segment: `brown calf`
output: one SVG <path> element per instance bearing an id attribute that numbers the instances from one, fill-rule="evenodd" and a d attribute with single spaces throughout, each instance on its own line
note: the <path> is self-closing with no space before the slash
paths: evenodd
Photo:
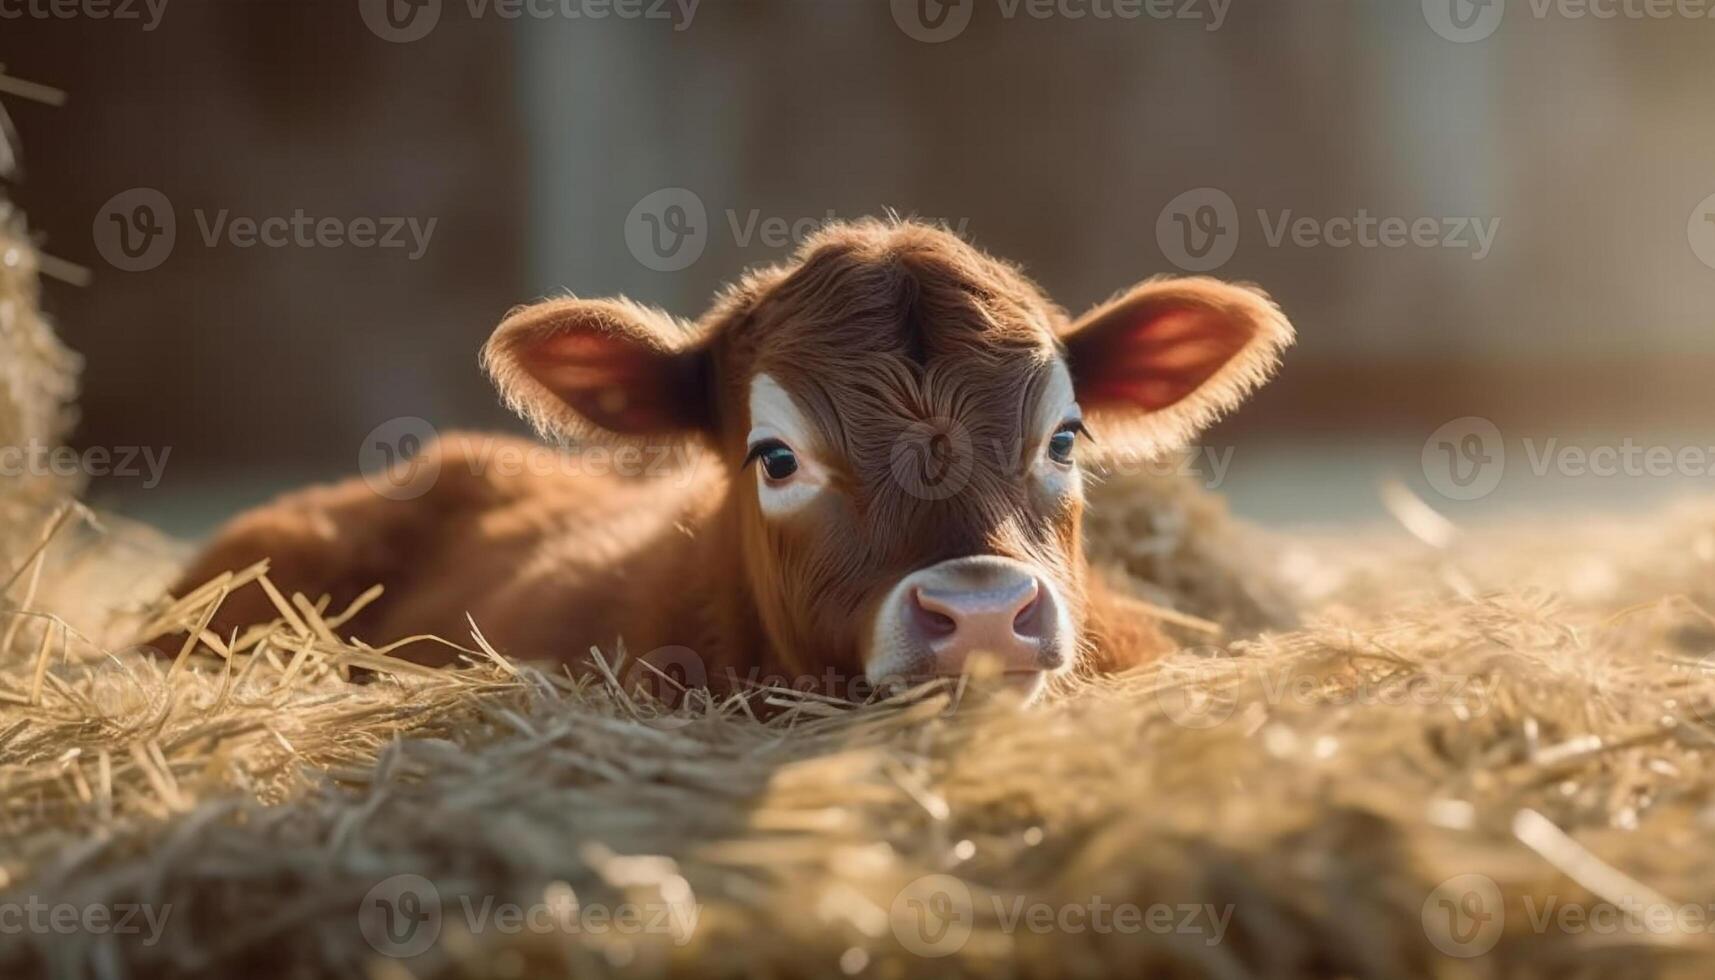
<path id="1" fill-rule="evenodd" d="M 1178 447 L 1267 378 L 1293 330 L 1262 293 L 1204 278 L 1147 280 L 1073 322 L 1018 270 L 937 229 L 910 222 L 863 221 L 824 229 L 788 263 L 746 275 L 694 326 L 626 300 L 557 299 L 517 309 L 496 329 L 481 358 L 508 404 L 553 439 L 674 451 L 673 473 L 648 478 L 573 474 L 566 465 L 499 466 L 497 460 L 568 460 L 498 436 L 448 435 L 416 462 L 439 476 L 423 496 L 386 500 L 361 480 L 298 492 L 233 520 L 188 571 L 175 595 L 266 556 L 281 587 L 343 603 L 378 581 L 388 592 L 347 629 L 372 644 L 421 633 L 465 636 L 467 612 L 499 650 L 515 657 L 581 660 L 591 645 L 694 650 L 712 680 L 731 672 L 876 680 L 957 674 L 979 650 L 1031 691 L 1055 672 L 1122 667 L 1160 651 L 1153 627 L 1123 614 L 1089 573 L 1080 547 L 1083 465 L 1121 454 L 1144 456 Z M 254 585 L 232 596 L 214 623 L 220 634 L 274 614 Z"/>

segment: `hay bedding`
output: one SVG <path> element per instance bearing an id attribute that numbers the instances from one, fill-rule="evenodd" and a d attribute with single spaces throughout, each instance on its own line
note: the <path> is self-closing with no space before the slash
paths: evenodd
<path id="1" fill-rule="evenodd" d="M 1701 657 L 1715 647 L 1715 505 L 1703 502 L 1628 525 L 1499 530 L 1444 543 L 1282 541 L 1234 525 L 1208 497 L 1119 480 L 1100 489 L 1097 561 L 1134 579 L 1143 601 L 1177 605 L 1181 631 L 1202 635 L 1201 619 L 1272 618 L 1302 602 L 1304 624 L 1241 639 L 1205 636 L 1163 664 L 1118 679 L 1071 686 L 1039 710 L 949 702 L 958 692 L 927 690 L 859 709 L 784 690 L 668 708 L 629 693 L 613 673 L 577 679 L 490 656 L 473 637 L 464 670 L 426 671 L 338 639 L 339 612 L 284 595 L 281 620 L 223 658 L 201 651 L 177 665 L 110 647 L 149 614 L 195 624 L 207 599 L 68 623 L 37 602 L 0 670 L 0 870 L 5 902 L 170 910 L 156 942 L 140 913 L 131 936 L 72 930 L 0 931 L 0 975 L 502 977 L 580 975 L 1092 975 L 1117 971 L 1206 976 L 1708 976 L 1711 935 L 1695 927 L 1650 931 L 1647 908 L 1714 904 L 1714 688 Z M 78 553 L 42 579 L 118 562 L 144 581 L 172 566 L 128 530 L 95 537 L 70 517 L 41 554 Z M 412 959 L 359 908 L 401 898 L 394 875 L 423 875 L 439 897 L 438 942 Z M 1469 958 L 1424 916 L 1440 882 L 1476 873 L 1493 882 L 1491 925 L 1474 923 Z M 1012 918 L 1021 907 L 1090 909 L 1095 902 L 1169 908 L 1166 931 L 1088 919 L 1042 930 Z M 591 916 L 633 909 L 636 933 Z M 340 676 L 357 666 L 378 676 L 360 685 Z M 1609 927 L 1581 929 L 1566 907 Z M 495 918 L 510 903 L 535 919 Z"/>
<path id="2" fill-rule="evenodd" d="M 69 487 L 11 481 L 0 499 L 0 976 L 490 978 L 597 975 L 1174 975 L 1226 977 L 1709 976 L 1715 880 L 1715 679 L 1715 501 L 1704 500 L 1628 524 L 1494 528 L 1464 536 L 1396 490 L 1395 508 L 1416 537 L 1274 538 L 1229 521 L 1218 500 L 1172 482 L 1119 479 L 1101 486 L 1087 532 L 1095 562 L 1134 587 L 1141 615 L 1165 614 L 1184 651 L 1122 678 L 1068 685 L 1039 709 L 956 702 L 959 692 L 928 688 L 861 709 L 782 689 L 667 707 L 627 688 L 624 659 L 582 678 L 503 660 L 470 636 L 463 670 L 416 669 L 342 635 L 343 611 L 303 596 L 279 596 L 280 620 L 245 637 L 216 638 L 170 663 L 125 646 L 150 619 L 195 628 L 234 578 L 167 609 L 153 604 L 179 556 L 170 541 L 71 505 Z M 0 433 L 53 441 L 63 432 L 75 366 L 35 310 L 34 251 L 9 213 L 0 222 Z"/>

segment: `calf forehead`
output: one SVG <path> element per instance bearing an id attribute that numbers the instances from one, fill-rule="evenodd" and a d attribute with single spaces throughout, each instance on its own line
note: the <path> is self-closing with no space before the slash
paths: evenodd
<path id="1" fill-rule="evenodd" d="M 968 425 L 1017 427 L 1020 408 L 1034 397 L 1051 365 L 1060 360 L 1051 311 L 1023 290 L 996 295 L 953 276 L 860 266 L 824 282 L 788 280 L 761 323 L 752 372 L 780 379 L 790 393 L 806 401 L 854 444 L 928 418 L 956 418 Z"/>
<path id="2" fill-rule="evenodd" d="M 781 373 L 781 384 L 848 468 L 852 476 L 867 484 L 881 480 L 899 452 L 917 441 L 946 437 L 953 449 L 981 451 L 977 455 L 992 458 L 999 443 L 1017 448 L 1021 440 L 1030 436 L 1045 406 L 1070 388 L 1061 382 L 1066 370 L 1051 352 L 989 359 L 946 357 L 921 365 L 898 355 L 871 355 L 844 371 L 824 373 L 802 368 Z"/>
<path id="3" fill-rule="evenodd" d="M 891 355 L 923 365 L 948 356 L 993 358 L 1051 348 L 1065 316 L 1026 278 L 1011 266 L 990 258 L 947 232 L 914 224 L 890 226 L 867 224 L 833 231 L 809 246 L 799 262 L 771 283 L 755 321 L 762 328 L 756 340 L 763 354 L 811 360 Z"/>

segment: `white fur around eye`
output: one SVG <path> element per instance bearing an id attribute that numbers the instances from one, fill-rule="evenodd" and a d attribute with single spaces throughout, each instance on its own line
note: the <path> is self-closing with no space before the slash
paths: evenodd
<path id="1" fill-rule="evenodd" d="M 1054 461 L 1048 454 L 1050 439 L 1067 421 L 1081 417 L 1070 375 L 1063 362 L 1057 362 L 1037 404 L 1033 420 L 1034 430 L 1031 434 L 1036 440 L 1031 469 L 1032 476 L 1045 491 L 1057 495 L 1076 492 L 1081 488 L 1081 473 L 1075 464 L 1069 467 Z"/>
<path id="2" fill-rule="evenodd" d="M 770 439 L 777 440 L 788 446 L 796 456 L 799 468 L 786 480 L 774 482 L 768 480 L 760 461 L 752 461 L 760 505 L 765 517 L 780 517 L 802 509 L 827 489 L 827 469 L 812 455 L 813 429 L 799 407 L 779 384 L 766 374 L 759 374 L 752 381 L 749 400 L 751 430 L 747 439 L 747 447 Z"/>
<path id="3" fill-rule="evenodd" d="M 768 517 L 780 517 L 800 510 L 822 493 L 825 488 L 824 484 L 807 479 L 806 469 L 800 457 L 800 468 L 791 478 L 778 483 L 769 481 L 759 464 L 753 464 L 757 471 L 756 479 L 762 512 Z"/>
<path id="4" fill-rule="evenodd" d="M 1043 491 L 1054 496 L 1063 496 L 1080 492 L 1082 485 L 1082 474 L 1080 469 L 1075 463 L 1069 466 L 1055 462 L 1048 458 L 1045 447 L 1032 469 L 1033 476 Z"/>

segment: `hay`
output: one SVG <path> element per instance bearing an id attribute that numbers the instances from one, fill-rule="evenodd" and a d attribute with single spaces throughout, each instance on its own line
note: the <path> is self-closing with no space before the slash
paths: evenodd
<path id="1" fill-rule="evenodd" d="M 75 420 L 74 404 L 80 360 L 63 346 L 40 309 L 39 274 L 44 259 L 30 237 L 23 216 L 0 191 L 0 446 L 37 452 L 60 446 Z M 79 487 L 70 479 L 12 464 L 0 472 L 0 554 L 16 554 L 20 544 L 17 534 L 33 527 L 28 517 L 56 504 Z M 10 143 L 10 125 L 0 108 L 0 178 L 8 177 L 16 158 Z"/>
<path id="2" fill-rule="evenodd" d="M 22 213 L 10 202 L 0 184 L 0 611 L 42 607 L 93 620 L 129 599 L 136 602 L 159 592 L 164 582 L 135 576 L 136 561 L 115 554 L 101 542 L 96 524 L 87 520 L 68 530 L 67 523 L 80 512 L 73 499 L 83 488 L 83 479 L 50 455 L 63 446 L 76 421 L 76 396 L 82 359 L 63 345 L 41 307 L 41 275 L 48 271 L 73 284 L 86 284 L 89 271 L 39 251 Z M 0 620 L 0 656 L 22 645 L 35 649 L 45 642 L 49 623 L 40 616 L 8 615 Z M 5 74 L 0 65 L 0 93 L 56 106 L 64 103 L 64 92 Z M 12 177 L 18 158 L 9 119 L 0 106 L 0 180 Z M 124 541 L 162 555 L 172 547 L 162 539 L 131 528 Z M 50 533 L 59 543 L 51 552 L 46 546 Z"/>
<path id="3" fill-rule="evenodd" d="M 215 637 L 180 664 L 82 642 L 70 622 L 0 670 L 0 902 L 169 910 L 159 935 L 0 931 L 0 975 L 503 977 L 558 975 L 1094 975 L 1119 971 L 1193 976 L 1706 976 L 1711 938 L 1682 914 L 1714 903 L 1715 684 L 1703 659 L 1715 646 L 1715 506 L 1703 501 L 1633 524 L 1500 530 L 1431 548 L 1408 540 L 1257 540 L 1190 494 L 1163 502 L 1160 485 L 1117 480 L 1103 489 L 1098 527 L 1199 528 L 1201 543 L 1131 536 L 1122 550 L 1091 542 L 1101 564 L 1128 569 L 1173 552 L 1201 557 L 1178 584 L 1135 578 L 1136 594 L 1197 616 L 1293 598 L 1308 605 L 1301 628 L 1210 642 L 1120 679 L 1069 685 L 1041 709 L 973 702 L 949 711 L 957 692 L 928 689 L 859 709 L 784 690 L 665 708 L 601 673 L 578 678 L 498 659 L 469 639 L 464 670 L 424 671 L 338 637 L 342 610 L 283 595 L 279 622 L 245 637 Z M 1038 903 L 1047 913 L 1126 905 L 1184 928 L 1029 926 Z M 413 911 L 434 945 L 411 959 L 378 917 L 387 908 Z M 192 628 L 231 579 L 158 615 Z M 1474 902 L 1469 933 L 1437 924 L 1442 902 Z M 636 911 L 640 933 L 602 925 L 612 909 Z M 1248 552 L 1270 556 L 1272 575 L 1233 563 Z M 1683 913 L 1663 930 L 1655 906 Z"/>

